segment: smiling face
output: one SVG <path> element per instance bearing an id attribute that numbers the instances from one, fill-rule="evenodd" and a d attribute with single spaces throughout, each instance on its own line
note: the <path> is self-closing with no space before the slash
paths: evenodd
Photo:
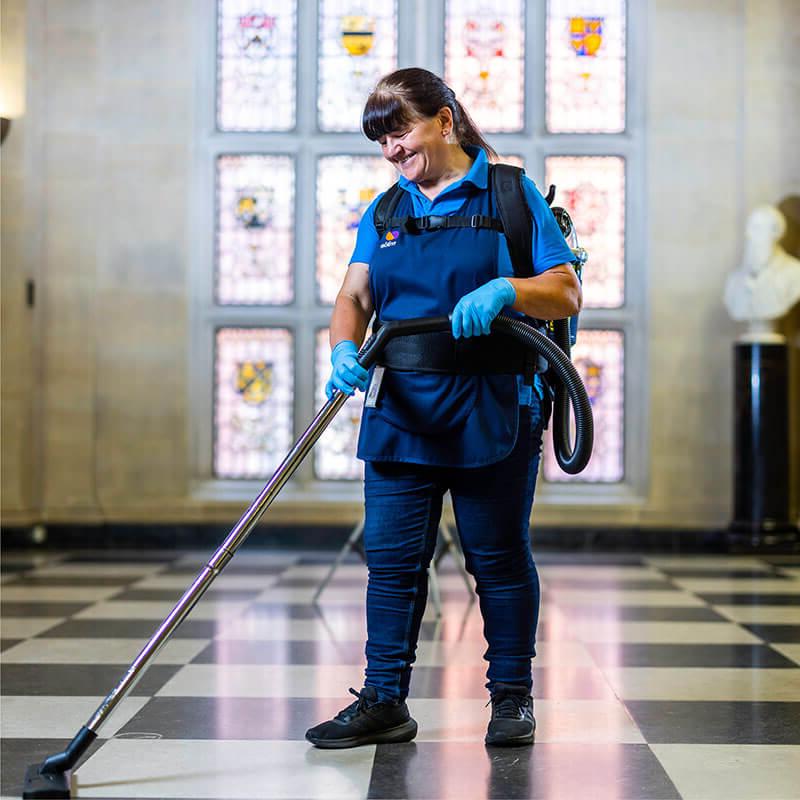
<path id="1" fill-rule="evenodd" d="M 400 130 L 393 131 L 378 139 L 384 158 L 388 161 L 406 178 L 418 184 L 437 182 L 447 167 L 449 155 L 449 137 L 452 130 L 452 113 L 445 107 L 436 117 L 416 119 Z"/>

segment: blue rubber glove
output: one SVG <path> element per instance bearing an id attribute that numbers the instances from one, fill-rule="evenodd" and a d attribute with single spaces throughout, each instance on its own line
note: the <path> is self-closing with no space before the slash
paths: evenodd
<path id="1" fill-rule="evenodd" d="M 452 334 L 454 338 L 486 335 L 490 334 L 490 327 L 492 322 L 505 306 L 514 304 L 516 297 L 516 292 L 510 282 L 504 278 L 497 278 L 490 281 L 462 297 L 456 305 L 452 314 Z"/>
<path id="2" fill-rule="evenodd" d="M 332 374 L 325 388 L 326 396 L 330 400 L 336 388 L 349 395 L 353 395 L 356 388 L 365 390 L 368 382 L 368 372 L 358 363 L 357 356 L 358 349 L 355 343 L 349 340 L 343 340 L 338 343 L 331 352 Z"/>

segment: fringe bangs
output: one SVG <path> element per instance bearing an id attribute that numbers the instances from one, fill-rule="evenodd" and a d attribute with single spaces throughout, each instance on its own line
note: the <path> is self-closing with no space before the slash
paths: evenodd
<path id="1" fill-rule="evenodd" d="M 386 135 L 400 130 L 406 127 L 416 119 L 410 106 L 400 97 L 395 94 L 375 92 L 368 98 L 362 117 L 362 129 L 366 137 L 372 141 L 376 141 Z"/>

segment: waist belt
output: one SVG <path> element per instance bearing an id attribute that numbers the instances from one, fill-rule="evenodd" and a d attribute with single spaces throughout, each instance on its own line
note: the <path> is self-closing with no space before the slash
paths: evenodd
<path id="1" fill-rule="evenodd" d="M 449 331 L 401 336 L 391 340 L 386 344 L 376 363 L 393 370 L 470 375 L 522 374 L 531 381 L 534 374 L 548 369 L 546 361 L 526 348 L 516 339 L 501 333 L 475 337 L 454 339 Z M 376 323 L 372 330 L 379 330 L 380 324 Z"/>

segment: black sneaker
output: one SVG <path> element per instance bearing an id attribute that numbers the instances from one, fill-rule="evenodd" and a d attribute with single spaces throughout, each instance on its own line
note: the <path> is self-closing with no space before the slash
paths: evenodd
<path id="1" fill-rule="evenodd" d="M 486 745 L 507 746 L 528 745 L 533 743 L 536 724 L 533 714 L 533 700 L 526 687 L 497 683 L 491 697 L 492 715 L 485 739 Z"/>
<path id="2" fill-rule="evenodd" d="M 359 699 L 341 711 L 331 720 L 322 723 L 308 730 L 305 735 L 306 739 L 318 748 L 349 748 L 367 744 L 407 742 L 413 739 L 417 732 L 417 723 L 411 718 L 405 702 L 378 702 L 377 692 L 374 687 L 368 686 L 358 693 L 352 687 L 348 690 Z"/>

